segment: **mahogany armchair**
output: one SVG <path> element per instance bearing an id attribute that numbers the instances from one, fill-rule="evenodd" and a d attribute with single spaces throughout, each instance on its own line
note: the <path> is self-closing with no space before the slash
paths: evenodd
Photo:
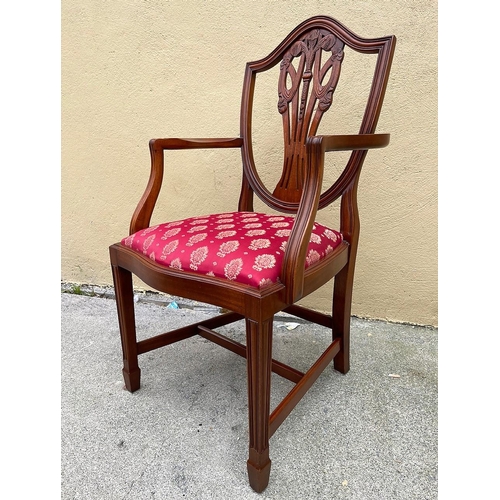
<path id="1" fill-rule="evenodd" d="M 151 173 L 146 189 L 132 217 L 128 236 L 109 247 L 123 351 L 123 374 L 126 387 L 131 393 L 141 387 L 138 355 L 198 335 L 247 358 L 249 441 L 248 475 L 251 487 L 259 493 L 267 487 L 270 473 L 269 439 L 331 361 L 335 369 L 344 374 L 349 371 L 349 337 L 352 290 L 359 231 L 357 191 L 361 168 L 368 149 L 385 147 L 389 142 L 389 134 L 375 134 L 387 83 L 396 40 L 394 36 L 371 39 L 361 38 L 333 18 L 319 15 L 300 23 L 268 57 L 246 64 L 241 105 L 240 137 L 207 139 L 154 139 L 150 141 Z M 212 213 L 150 226 L 151 217 L 162 184 L 165 150 L 203 148 L 240 148 L 242 157 L 242 182 L 238 207 L 234 212 Z M 251 119 L 256 74 L 278 65 L 280 69 L 277 85 L 277 111 L 282 115 L 284 142 L 284 159 L 281 179 L 272 192 L 266 188 L 256 170 L 252 148 Z M 158 291 L 218 306 L 226 311 L 213 318 L 141 341 L 136 338 L 132 273 Z M 321 118 L 332 104 L 332 96 L 338 84 L 345 46 L 359 53 L 375 55 L 376 63 L 358 135 L 316 135 Z M 280 310 L 331 329 L 333 341 L 307 372 L 303 373 L 272 358 L 273 318 Z M 334 278 L 332 314 L 325 314 L 294 304 L 299 300 Z M 333 151 L 351 151 L 348 161 L 336 181 L 322 192 L 324 155 Z M 270 414 L 270 393 L 271 371 L 296 384 L 283 401 Z M 246 346 L 217 333 L 214 329 L 242 319 L 246 322 Z M 316 221 L 317 212 L 340 198 L 340 220 L 330 227 Z M 271 209 L 268 213 L 254 211 L 254 194 Z"/>

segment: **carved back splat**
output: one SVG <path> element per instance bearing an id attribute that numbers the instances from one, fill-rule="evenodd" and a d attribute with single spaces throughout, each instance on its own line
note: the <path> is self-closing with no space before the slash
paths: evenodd
<path id="1" fill-rule="evenodd" d="M 376 65 L 358 134 L 374 134 L 382 106 L 395 44 L 395 37 L 362 38 L 334 19 L 326 16 L 317 16 L 305 21 L 294 29 L 268 56 L 256 61 L 247 63 L 242 94 L 240 122 L 240 135 L 242 139 L 243 178 L 238 207 L 240 211 L 254 211 L 254 194 L 273 210 L 293 214 L 297 213 L 308 166 L 306 143 L 310 137 L 316 135 L 322 115 L 329 109 L 340 75 L 341 64 L 346 64 L 343 60 L 345 47 L 358 53 L 376 56 Z M 268 71 L 279 64 L 281 69 L 278 78 L 278 111 L 282 114 L 284 145 L 284 159 L 281 177 L 273 192 L 269 191 L 257 172 L 253 154 L 252 127 L 252 114 L 256 77 L 259 73 Z M 318 206 L 320 210 L 328 206 L 353 187 L 360 172 L 367 151 L 353 148 L 342 172 L 334 182 L 321 193 Z"/>
<path id="2" fill-rule="evenodd" d="M 285 54 L 281 63 L 278 90 L 279 95 L 278 108 L 283 120 L 284 144 L 284 162 L 282 176 L 272 194 L 283 201 L 298 202 L 301 196 L 305 172 L 305 144 L 307 136 L 316 134 L 322 115 L 331 106 L 333 93 L 337 85 L 344 53 L 344 43 L 334 35 L 323 29 L 314 29 L 293 45 Z M 323 63 L 323 53 L 329 58 Z M 297 67 L 293 64 L 298 60 Z"/>

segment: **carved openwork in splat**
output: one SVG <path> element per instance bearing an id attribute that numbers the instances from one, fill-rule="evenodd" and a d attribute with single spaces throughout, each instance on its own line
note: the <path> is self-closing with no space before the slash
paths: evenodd
<path id="1" fill-rule="evenodd" d="M 334 35 L 324 29 L 314 29 L 297 42 L 285 53 L 280 66 L 280 73 L 278 85 L 278 109 L 282 116 L 284 137 L 284 162 L 282 175 L 273 193 L 277 197 L 283 200 L 299 202 L 304 182 L 306 153 L 305 145 L 307 136 L 316 134 L 322 115 L 332 105 L 332 96 L 337 85 L 344 53 L 344 43 Z"/>

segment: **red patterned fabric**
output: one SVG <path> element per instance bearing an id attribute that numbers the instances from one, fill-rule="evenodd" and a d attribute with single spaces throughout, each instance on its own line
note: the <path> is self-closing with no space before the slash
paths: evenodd
<path id="1" fill-rule="evenodd" d="M 168 267 L 231 280 L 257 287 L 261 287 L 278 281 L 285 250 L 294 221 L 294 217 L 250 212 L 232 212 L 195 217 L 157 225 L 137 232 L 122 240 L 122 244 L 148 257 L 157 263 Z M 338 232 L 315 222 L 310 240 L 306 262 L 306 268 L 322 259 L 342 242 L 342 235 Z"/>

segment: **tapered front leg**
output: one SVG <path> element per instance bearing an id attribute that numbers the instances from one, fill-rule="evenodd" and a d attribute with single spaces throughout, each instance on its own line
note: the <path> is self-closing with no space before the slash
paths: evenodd
<path id="1" fill-rule="evenodd" d="M 261 492 L 268 486 L 271 463 L 269 456 L 269 429 L 272 347 L 272 336 L 273 318 L 264 322 L 256 322 L 246 319 L 247 347 L 248 391 L 249 413 L 249 457 L 247 464 L 250 486 L 257 492 Z"/>
<path id="2" fill-rule="evenodd" d="M 115 290 L 121 340 L 123 355 L 123 374 L 126 388 L 131 392 L 138 390 L 140 386 L 140 369 L 138 365 L 137 343 L 136 336 L 132 276 L 130 272 L 113 264 L 112 268 Z"/>

